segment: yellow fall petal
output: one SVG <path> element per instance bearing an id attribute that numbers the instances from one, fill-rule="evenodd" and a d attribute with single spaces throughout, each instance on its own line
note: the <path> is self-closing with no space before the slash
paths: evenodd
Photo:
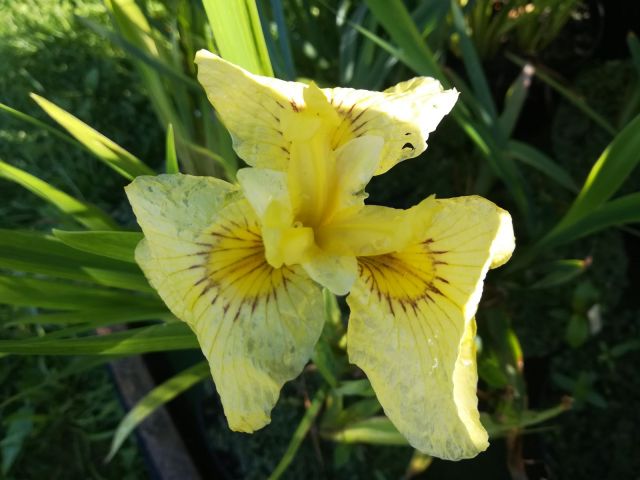
<path id="1" fill-rule="evenodd" d="M 488 446 L 488 437 L 479 420 L 476 392 L 477 375 L 473 337 L 475 330 L 474 316 L 481 294 L 484 277 L 494 258 L 507 259 L 514 245 L 508 239 L 513 237 L 508 214 L 481 197 L 462 197 L 453 199 L 433 201 L 431 212 L 425 210 L 426 220 L 421 239 L 397 253 L 359 258 L 359 277 L 347 300 L 351 310 L 348 331 L 348 351 L 350 360 L 365 371 L 388 417 L 413 446 L 421 451 L 440 458 L 457 459 L 473 457 Z"/>
<path id="2" fill-rule="evenodd" d="M 145 237 L 136 250 L 136 259 L 152 285 L 158 292 L 172 312 L 192 328 L 207 359 L 231 429 L 249 433 L 269 423 L 271 410 L 275 404 L 283 383 L 298 375 L 310 357 L 323 325 L 322 295 L 320 288 L 309 279 L 300 267 L 273 268 L 266 262 L 259 223 L 248 202 L 240 197 L 236 187 L 216 179 L 183 175 L 166 175 L 157 177 L 138 177 L 126 190 Z"/>

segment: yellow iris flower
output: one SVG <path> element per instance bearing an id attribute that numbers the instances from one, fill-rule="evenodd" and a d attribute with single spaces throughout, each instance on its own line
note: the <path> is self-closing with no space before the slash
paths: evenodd
<path id="1" fill-rule="evenodd" d="M 235 151 L 252 167 L 238 171 L 239 187 L 214 178 L 177 175 L 138 177 L 126 190 L 145 237 L 136 250 L 136 260 L 172 312 L 192 328 L 209 363 L 231 429 L 250 433 L 268 424 L 282 385 L 299 374 L 310 357 L 324 322 L 321 286 L 347 297 L 350 312 L 347 341 L 349 359 L 366 373 L 388 417 L 415 448 L 440 458 L 457 459 L 471 457 L 488 447 L 487 434 L 480 423 L 476 395 L 477 374 L 474 345 L 475 315 L 487 269 L 506 263 L 515 245 L 510 215 L 482 197 L 429 198 L 407 211 L 365 204 L 364 188 L 372 177 L 425 150 L 427 137 L 454 105 L 458 92 L 443 89 L 437 80 L 422 77 L 403 82 L 381 93 L 341 88 L 328 89 L 253 75 L 204 50 L 196 54 L 200 81 L 233 139 Z"/>

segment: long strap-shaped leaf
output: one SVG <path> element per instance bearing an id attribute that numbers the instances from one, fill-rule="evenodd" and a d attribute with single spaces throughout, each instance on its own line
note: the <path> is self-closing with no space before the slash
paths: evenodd
<path id="1" fill-rule="evenodd" d="M 195 336 L 183 322 L 177 322 L 168 324 L 142 327 L 102 336 L 92 336 L 76 338 L 52 339 L 0 340 L 0 353 L 4 353 L 24 355 L 135 355 L 150 352 L 191 349 L 198 348 L 198 344 Z"/>
<path id="2" fill-rule="evenodd" d="M 205 379 L 209 376 L 209 365 L 205 362 L 201 362 L 175 375 L 152 390 L 135 405 L 120 422 L 113 437 L 109 453 L 106 461 L 110 461 L 127 438 L 133 431 L 140 424 L 157 409 L 167 403 L 199 382 Z"/>
<path id="3" fill-rule="evenodd" d="M 602 204 L 607 200 L 617 191 L 640 161 L 640 115 L 639 115 L 622 130 L 602 153 L 592 168 L 585 182 L 581 191 L 566 216 L 566 221 L 571 221 L 584 216 L 598 206 Z"/>
<path id="4" fill-rule="evenodd" d="M 133 305 L 156 307 L 162 307 L 160 299 L 154 296 L 144 295 L 132 295 L 131 292 L 120 291 L 75 283 L 60 282 L 59 280 L 47 280 L 39 278 L 30 278 L 23 276 L 0 275 L 0 304 L 37 307 L 65 310 L 81 310 L 94 308 L 107 307 L 114 305 Z"/>
<path id="5" fill-rule="evenodd" d="M 139 175 L 154 175 L 155 172 L 132 154 L 71 114 L 53 103 L 35 94 L 30 95 L 42 109 L 65 129 L 99 159 L 124 177 L 131 180 Z"/>
<path id="6" fill-rule="evenodd" d="M 268 76 L 274 76 L 256 5 L 254 0 L 202 0 L 216 44 L 222 57 L 240 66 L 253 73 Z"/>
<path id="7" fill-rule="evenodd" d="M 617 131 L 613 125 L 606 119 L 589 106 L 585 100 L 569 88 L 562 85 L 560 81 L 556 80 L 551 72 L 541 65 L 535 65 L 535 75 L 541 80 L 555 90 L 597 124 L 613 136 Z M 511 61 L 524 68 L 528 63 L 524 60 L 508 52 L 504 55 Z"/>
<path id="8" fill-rule="evenodd" d="M 88 203 L 77 199 L 57 189 L 46 182 L 18 168 L 8 164 L 0 160 L 0 177 L 19 184 L 33 193 L 52 204 L 62 212 L 70 216 L 81 224 L 90 229 L 99 230 L 112 230 L 118 228 L 117 224 L 105 213 L 97 207 Z"/>
<path id="9" fill-rule="evenodd" d="M 105 257 L 130 263 L 135 263 L 134 252 L 137 245 L 144 236 L 139 232 L 128 232 L 94 231 L 87 232 L 81 231 L 65 231 L 53 229 L 53 235 L 63 243 L 72 248 L 99 256 Z"/>

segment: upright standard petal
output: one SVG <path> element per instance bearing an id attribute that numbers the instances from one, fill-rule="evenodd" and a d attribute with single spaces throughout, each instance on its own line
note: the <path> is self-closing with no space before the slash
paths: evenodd
<path id="1" fill-rule="evenodd" d="M 476 395 L 477 373 L 473 338 L 475 331 L 474 317 L 482 290 L 483 280 L 494 259 L 507 260 L 514 246 L 510 215 L 481 197 L 462 197 L 453 199 L 433 201 L 431 211 L 425 211 L 424 231 L 419 240 L 397 253 L 359 258 L 359 278 L 347 299 L 351 312 L 348 329 L 348 351 L 350 360 L 365 371 L 388 417 L 415 448 L 434 456 L 447 459 L 459 459 L 473 457 L 488 446 L 488 437 L 479 420 Z"/>
<path id="2" fill-rule="evenodd" d="M 417 77 L 398 84 L 381 93 L 347 88 L 319 89 L 315 86 L 254 75 L 205 50 L 197 52 L 195 61 L 198 65 L 198 79 L 230 132 L 238 155 L 251 165 L 280 170 L 286 169 L 290 156 L 290 144 L 322 127 L 328 130 L 328 146 L 335 150 L 352 140 L 366 135 L 380 137 L 384 140 L 382 160 L 375 170 L 375 175 L 384 173 L 400 161 L 417 156 L 425 150 L 428 136 L 455 104 L 459 93 L 455 89 L 445 90 L 437 80 L 429 77 Z"/>
<path id="3" fill-rule="evenodd" d="M 450 112 L 458 98 L 458 93 L 455 89 L 445 90 L 437 79 L 427 77 L 417 77 L 398 84 L 382 92 L 375 92 L 345 88 L 324 89 L 330 102 L 336 109 L 342 119 L 339 130 L 334 135 L 333 145 L 341 145 L 354 138 L 366 135 L 382 137 L 384 141 L 382 160 L 374 174 L 378 175 L 384 173 L 401 161 L 416 157 L 426 150 L 429 133 L 433 132 L 444 116 Z"/>
<path id="4" fill-rule="evenodd" d="M 285 131 L 285 127 L 297 128 L 303 131 L 317 128 L 318 121 L 307 115 L 299 115 L 305 103 L 303 93 L 306 85 L 252 74 L 212 53 L 201 49 L 196 55 L 195 61 L 198 66 L 198 80 L 203 86 L 211 103 L 215 108 L 232 137 L 236 153 L 250 165 L 281 170 L 286 169 L 289 157 L 290 134 L 295 132 Z"/>
<path id="5" fill-rule="evenodd" d="M 157 177 L 138 177 L 126 190 L 145 237 L 136 250 L 136 259 L 152 285 L 158 292 L 172 312 L 192 328 L 207 359 L 231 429 L 249 433 L 269 423 L 271 410 L 275 404 L 283 383 L 298 375 L 310 357 L 323 325 L 322 291 L 306 275 L 300 267 L 273 268 L 266 262 L 259 223 L 248 202 L 242 198 L 235 187 L 217 179 L 182 175 L 166 175 Z"/>

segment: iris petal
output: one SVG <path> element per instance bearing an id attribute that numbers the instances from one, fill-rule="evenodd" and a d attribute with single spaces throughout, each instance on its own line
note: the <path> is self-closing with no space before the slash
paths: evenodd
<path id="1" fill-rule="evenodd" d="M 250 165 L 285 171 L 290 158 L 290 143 L 314 132 L 319 128 L 325 128 L 329 134 L 327 145 L 334 150 L 354 139 L 367 135 L 381 137 L 384 141 L 380 163 L 375 171 L 376 175 L 386 172 L 400 161 L 417 156 L 425 150 L 428 136 L 455 104 L 458 94 L 455 90 L 445 90 L 437 80 L 429 77 L 417 77 L 398 84 L 383 92 L 375 92 L 345 88 L 321 89 L 296 82 L 290 82 L 254 75 L 205 50 L 200 50 L 195 57 L 198 68 L 198 79 L 230 132 L 238 155 Z M 320 100 L 319 92 L 326 98 Z"/>
<path id="2" fill-rule="evenodd" d="M 182 175 L 169 175 L 157 177 L 138 177 L 126 190 L 145 237 L 136 250 L 136 259 L 150 282 L 173 313 L 192 328 L 207 359 L 231 429 L 249 433 L 269 423 L 271 410 L 276 402 L 282 385 L 299 374 L 310 357 L 323 325 L 323 306 L 321 289 L 298 267 L 273 268 L 266 261 L 259 223 L 248 202 L 240 197 L 235 187 L 215 179 Z"/>
<path id="3" fill-rule="evenodd" d="M 477 375 L 473 337 L 475 330 L 474 316 L 482 290 L 483 279 L 494 258 L 507 259 L 513 248 L 511 224 L 507 213 L 481 197 L 463 197 L 449 200 L 436 200 L 432 212 L 426 212 L 425 230 L 419 241 L 396 253 L 359 258 L 359 277 L 347 300 L 351 310 L 348 331 L 348 351 L 350 360 L 365 370 L 388 417 L 415 448 L 434 456 L 447 459 L 471 458 L 488 446 L 487 435 L 479 420 L 476 392 Z"/>

